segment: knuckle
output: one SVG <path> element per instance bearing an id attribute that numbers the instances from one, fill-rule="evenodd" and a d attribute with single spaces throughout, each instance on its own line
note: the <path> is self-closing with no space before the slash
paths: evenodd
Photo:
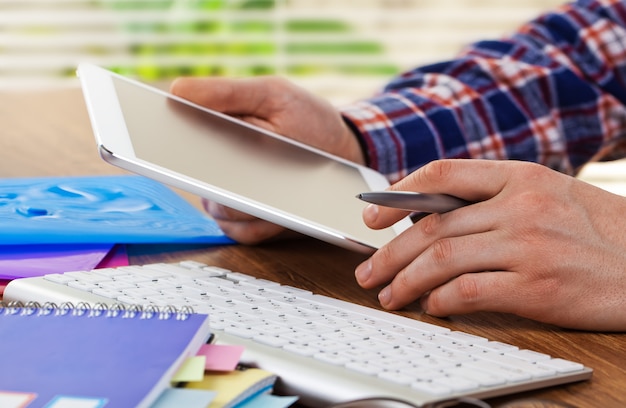
<path id="1" fill-rule="evenodd" d="M 515 173 L 521 175 L 526 179 L 535 180 L 541 180 L 555 172 L 546 166 L 538 163 L 530 162 L 523 162 L 517 162 L 517 166 L 524 166 L 524 171 Z"/>
<path id="2" fill-rule="evenodd" d="M 544 240 L 548 233 L 557 231 L 560 225 L 566 225 L 569 219 L 573 218 L 572 212 L 577 210 L 560 197 L 552 195 L 544 194 L 540 191 L 531 191 L 522 191 L 509 198 L 508 202 L 504 204 L 511 210 L 516 221 L 514 225 L 517 229 L 517 234 L 513 238 L 532 243 Z"/>
<path id="3" fill-rule="evenodd" d="M 538 191 L 531 190 L 528 190 L 520 192 L 511 198 L 512 202 L 511 205 L 515 208 L 524 211 L 528 211 L 529 207 L 530 208 L 542 214 L 544 210 L 549 211 L 552 205 L 549 201 L 553 201 L 550 198 L 543 194 Z"/>
<path id="4" fill-rule="evenodd" d="M 444 266 L 450 264 L 453 253 L 453 247 L 452 243 L 450 239 L 441 239 L 434 242 L 431 246 L 431 256 L 434 263 L 439 266 Z"/>
<path id="5" fill-rule="evenodd" d="M 373 255 L 372 260 L 378 265 L 387 265 L 391 264 L 394 260 L 395 255 L 393 250 L 390 245 L 384 245 Z"/>
<path id="6" fill-rule="evenodd" d="M 410 278 L 410 274 L 407 269 L 403 269 L 402 271 L 397 274 L 395 279 L 394 280 L 394 284 L 396 284 L 397 283 L 399 287 L 405 289 L 406 291 L 406 288 L 411 288 L 412 283 Z"/>
<path id="7" fill-rule="evenodd" d="M 421 234 L 427 237 L 436 235 L 440 229 L 439 226 L 441 225 L 442 219 L 441 214 L 435 213 L 426 216 L 418 221 L 416 225 L 418 228 Z"/>
<path id="8" fill-rule="evenodd" d="M 444 311 L 446 306 L 448 302 L 443 301 L 437 289 L 433 290 L 424 297 L 425 304 L 423 304 L 426 308 L 429 314 L 436 316 L 443 316 L 447 314 Z"/>
<path id="9" fill-rule="evenodd" d="M 503 205 L 511 212 L 513 217 L 516 221 L 515 225 L 522 231 L 527 233 L 534 229 L 537 224 L 543 224 L 544 216 L 551 212 L 549 205 L 544 201 L 538 192 L 532 191 L 522 191 L 507 198 Z"/>
<path id="10" fill-rule="evenodd" d="M 429 163 L 423 167 L 418 174 L 422 181 L 428 183 L 437 183 L 441 180 L 444 180 L 450 177 L 450 176 L 453 171 L 453 161 L 449 160 L 438 160 Z"/>
<path id="11" fill-rule="evenodd" d="M 528 281 L 527 287 L 532 289 L 531 293 L 527 296 L 528 299 L 532 299 L 538 302 L 542 302 L 542 299 L 554 298 L 559 296 L 564 286 L 564 282 L 556 278 L 548 276 L 543 276 L 542 272 L 535 272 L 533 277 L 530 273 L 531 278 Z"/>
<path id="12" fill-rule="evenodd" d="M 480 297 L 479 288 L 476 279 L 473 279 L 473 274 L 466 274 L 460 276 L 456 278 L 459 297 L 462 302 L 466 304 L 471 304 L 476 302 Z"/>

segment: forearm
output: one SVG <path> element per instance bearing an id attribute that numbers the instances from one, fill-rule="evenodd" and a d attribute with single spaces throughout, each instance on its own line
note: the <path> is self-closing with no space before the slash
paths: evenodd
<path id="1" fill-rule="evenodd" d="M 566 173 L 574 173 L 586 162 L 607 155 L 619 156 L 623 153 L 617 147 L 626 136 L 626 23 L 620 16 L 626 15 L 626 1 L 604 6 L 592 1 L 579 1 L 527 24 L 511 37 L 498 41 L 481 42 L 471 46 L 455 60 L 409 71 L 392 81 L 382 93 L 370 99 L 342 109 L 343 116 L 357 129 L 369 164 L 395 181 L 430 161 L 441 158 L 517 159 L 537 162 Z"/>

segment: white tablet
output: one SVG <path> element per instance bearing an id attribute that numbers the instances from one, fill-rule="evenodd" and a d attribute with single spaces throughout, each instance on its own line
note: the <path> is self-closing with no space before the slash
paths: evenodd
<path id="1" fill-rule="evenodd" d="M 140 174 L 301 233 L 353 250 L 369 253 L 385 244 L 413 223 L 407 218 L 384 230 L 371 230 L 362 221 L 362 210 L 366 204 L 355 197 L 361 192 L 386 189 L 388 182 L 380 173 L 220 113 L 213 111 L 90 64 L 81 64 L 77 70 L 100 154 L 107 162 L 135 173 Z"/>

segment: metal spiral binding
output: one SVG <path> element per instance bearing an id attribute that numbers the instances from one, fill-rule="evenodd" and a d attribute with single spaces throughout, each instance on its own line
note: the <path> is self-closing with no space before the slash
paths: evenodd
<path id="1" fill-rule="evenodd" d="M 0 302 L 0 315 L 6 315 L 39 316 L 52 315 L 61 316 L 65 315 L 95 317 L 103 316 L 110 317 L 133 318 L 147 319 L 156 318 L 165 320 L 173 318 L 177 320 L 185 320 L 194 312 L 193 308 L 186 306 L 179 308 L 172 306 L 161 307 L 153 305 L 126 305 L 118 303 L 111 304 L 97 303 L 92 305 L 84 302 L 77 303 L 76 305 L 70 302 L 65 302 L 58 305 L 52 302 L 48 302 L 41 304 L 35 301 L 30 301 L 25 303 L 18 301 Z"/>

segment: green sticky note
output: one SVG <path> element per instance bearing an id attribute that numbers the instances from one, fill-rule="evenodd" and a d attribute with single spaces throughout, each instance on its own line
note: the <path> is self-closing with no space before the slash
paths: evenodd
<path id="1" fill-rule="evenodd" d="M 174 382 L 194 382 L 203 381 L 206 362 L 206 356 L 195 356 L 191 357 L 184 361 L 182 365 L 177 372 L 173 377 L 171 381 Z"/>

